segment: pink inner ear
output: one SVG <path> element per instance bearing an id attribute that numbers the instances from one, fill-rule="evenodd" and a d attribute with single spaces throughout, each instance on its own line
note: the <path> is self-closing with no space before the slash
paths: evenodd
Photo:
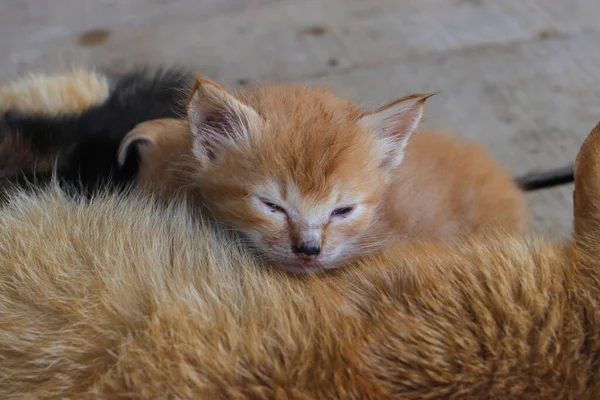
<path id="1" fill-rule="evenodd" d="M 422 100 L 417 98 L 399 102 L 376 112 L 362 117 L 361 122 L 370 129 L 371 129 L 380 142 L 383 147 L 384 153 L 384 157 L 381 163 L 381 168 L 388 169 L 393 168 L 399 165 L 403 159 L 405 148 L 409 141 L 411 135 L 417 127 L 421 119 L 423 112 L 423 104 Z"/>
<path id="2" fill-rule="evenodd" d="M 254 109 L 240 101 L 233 95 L 213 85 L 201 84 L 193 95 L 188 106 L 188 113 L 189 125 L 193 141 L 193 153 L 199 159 L 214 160 L 220 149 L 240 147 L 243 141 L 248 139 L 250 127 L 258 126 L 260 118 Z"/>
<path id="3" fill-rule="evenodd" d="M 390 137 L 391 136 L 395 137 L 402 141 L 408 138 L 415 130 L 421 121 L 423 113 L 423 103 L 417 103 L 406 109 L 401 109 L 386 119 L 390 120 L 385 122 L 391 127 Z"/>
<path id="4" fill-rule="evenodd" d="M 419 123 L 423 113 L 423 99 L 411 99 L 396 103 L 374 113 L 366 115 L 362 118 L 362 122 L 367 126 L 374 131 L 375 134 L 382 138 L 387 138 L 403 146 L 411 133 L 415 130 Z"/>
<path id="5" fill-rule="evenodd" d="M 225 99 L 221 99 L 222 102 L 212 99 L 215 101 L 206 101 L 206 96 L 202 97 L 196 91 L 188 107 L 188 115 L 192 129 L 192 133 L 196 136 L 208 136 L 210 140 L 220 141 L 227 136 L 231 137 L 235 124 L 234 120 L 235 116 L 233 110 L 229 109 Z"/>
<path id="6" fill-rule="evenodd" d="M 208 111 L 204 118 L 204 125 L 209 128 L 216 133 L 226 135 L 231 132 L 232 127 L 231 120 L 227 115 L 227 111 L 223 109 L 216 109 Z"/>
<path id="7" fill-rule="evenodd" d="M 384 135 L 392 139 L 396 142 L 402 142 L 406 137 L 406 136 L 412 132 L 412 130 L 406 128 L 411 125 L 402 117 L 406 118 L 409 116 L 399 115 L 392 115 L 382 120 L 382 130 L 384 133 Z"/>
<path id="8" fill-rule="evenodd" d="M 243 121 L 231 110 L 225 107 L 213 106 L 206 106 L 197 116 L 196 128 L 192 132 L 194 139 L 201 149 L 205 157 L 210 161 L 215 161 L 217 152 L 220 147 L 233 143 L 240 138 L 238 136 L 243 127 Z"/>

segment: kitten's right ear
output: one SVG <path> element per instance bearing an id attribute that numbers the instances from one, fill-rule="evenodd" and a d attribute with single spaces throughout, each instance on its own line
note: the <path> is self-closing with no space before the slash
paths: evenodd
<path id="1" fill-rule="evenodd" d="M 379 109 L 372 112 L 366 113 L 360 118 L 360 123 L 368 129 L 372 131 L 376 138 L 381 144 L 383 148 L 383 152 L 382 166 L 387 169 L 391 169 L 400 164 L 403 158 L 405 148 L 408 143 L 410 137 L 420 123 L 425 110 L 425 101 L 436 93 L 432 94 L 415 94 L 401 98 Z"/>
<path id="2" fill-rule="evenodd" d="M 242 102 L 218 84 L 206 78 L 197 75 L 195 85 L 187 109 L 190 129 L 193 140 L 193 152 L 197 159 L 204 165 L 215 160 L 218 151 L 224 148 L 229 148 L 237 146 L 247 140 L 251 131 L 255 130 L 259 131 L 262 119 L 252 107 Z"/>

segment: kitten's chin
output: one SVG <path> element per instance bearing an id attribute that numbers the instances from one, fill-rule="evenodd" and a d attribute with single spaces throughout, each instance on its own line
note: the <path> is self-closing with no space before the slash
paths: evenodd
<path id="1" fill-rule="evenodd" d="M 331 269 L 336 267 L 333 265 L 324 265 L 318 262 L 309 262 L 305 263 L 301 262 L 284 262 L 276 264 L 278 267 L 290 273 L 299 274 L 315 274 L 324 272 Z"/>
<path id="2" fill-rule="evenodd" d="M 279 264 L 278 267 L 287 272 L 295 274 L 316 274 L 325 271 L 324 267 L 318 266 L 311 266 L 295 264 Z"/>

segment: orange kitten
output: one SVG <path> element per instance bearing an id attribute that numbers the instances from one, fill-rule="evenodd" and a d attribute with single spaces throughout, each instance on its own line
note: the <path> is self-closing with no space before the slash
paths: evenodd
<path id="1" fill-rule="evenodd" d="M 510 175 L 502 169 L 482 147 L 463 143 L 449 135 L 421 133 L 408 141 L 422 117 L 428 95 L 418 94 L 402 98 L 374 111 L 364 111 L 348 100 L 337 97 L 326 89 L 288 85 L 259 87 L 237 94 L 230 93 L 212 81 L 199 77 L 188 105 L 188 122 L 164 120 L 142 124 L 125 138 L 119 156 L 123 161 L 131 147 L 144 143 L 157 143 L 142 150 L 142 182 L 167 186 L 166 192 L 170 194 L 174 182 L 181 187 L 190 185 L 199 188 L 205 204 L 215 217 L 243 234 L 252 248 L 269 260 L 291 271 L 305 272 L 336 267 L 345 261 L 381 248 L 396 240 L 408 238 L 451 238 L 464 231 L 481 231 L 497 225 L 508 233 L 522 234 L 526 224 L 526 201 Z M 163 170 L 166 175 L 161 180 L 156 170 Z"/>

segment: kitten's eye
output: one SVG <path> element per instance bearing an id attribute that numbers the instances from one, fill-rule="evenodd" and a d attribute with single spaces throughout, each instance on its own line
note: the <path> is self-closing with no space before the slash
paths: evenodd
<path id="1" fill-rule="evenodd" d="M 261 200 L 262 202 L 274 212 L 278 212 L 285 213 L 285 209 L 282 207 L 274 203 L 270 202 L 266 200 Z"/>
<path id="2" fill-rule="evenodd" d="M 352 210 L 353 212 L 353 207 L 343 207 L 341 208 L 336 209 L 330 214 L 333 216 L 341 216 L 349 214 Z"/>

